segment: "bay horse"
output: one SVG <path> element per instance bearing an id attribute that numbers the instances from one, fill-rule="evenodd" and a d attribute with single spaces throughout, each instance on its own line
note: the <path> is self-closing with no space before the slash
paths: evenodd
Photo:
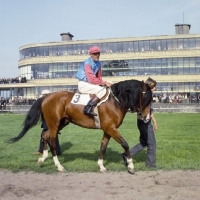
<path id="1" fill-rule="evenodd" d="M 107 101 L 98 106 L 98 114 L 103 135 L 100 148 L 100 155 L 97 164 L 100 168 L 100 172 L 106 172 L 106 169 L 103 164 L 103 158 L 108 144 L 111 137 L 120 144 L 123 148 L 127 157 L 128 166 L 127 167 L 129 173 L 134 174 L 134 165 L 130 155 L 128 143 L 125 140 L 120 134 L 117 128 L 121 125 L 127 111 L 137 112 L 137 117 L 145 122 L 149 120 L 150 116 L 150 103 L 152 99 L 152 92 L 151 90 L 155 85 L 150 86 L 143 81 L 133 80 L 126 80 L 113 84 L 110 88 L 110 94 Z M 84 105 L 77 105 L 70 103 L 75 93 L 67 91 L 60 91 L 49 94 L 38 99 L 32 106 L 26 116 L 22 126 L 22 129 L 18 136 L 10 139 L 9 142 L 12 143 L 21 139 L 28 131 L 30 129 L 36 125 L 40 119 L 45 120 L 48 128 L 48 131 L 42 136 L 44 148 L 42 157 L 38 159 L 38 164 L 41 165 L 48 156 L 47 141 L 50 140 L 50 149 L 53 157 L 54 163 L 60 173 L 66 171 L 59 161 L 56 154 L 56 136 L 57 132 L 70 123 L 89 129 L 97 129 L 95 122 L 94 117 L 83 114 Z"/>

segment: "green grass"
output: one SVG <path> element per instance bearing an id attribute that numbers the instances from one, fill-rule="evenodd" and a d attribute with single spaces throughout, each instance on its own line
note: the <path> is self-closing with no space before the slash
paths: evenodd
<path id="1" fill-rule="evenodd" d="M 200 147 L 199 143 L 200 139 L 199 123 L 200 113 L 179 113 L 175 114 L 169 113 L 155 113 L 158 125 L 158 131 L 155 133 L 157 142 L 157 165 L 162 166 L 163 170 L 172 170 L 179 169 L 186 170 L 190 169 L 195 170 L 200 170 L 200 161 L 199 157 Z M 29 131 L 20 141 L 13 144 L 6 144 L 7 140 L 18 135 L 25 116 L 8 114 L 9 115 L 0 115 L 0 134 L 1 138 L 0 143 L 0 169 L 7 169 L 14 172 L 21 171 L 32 171 L 46 173 L 53 173 L 57 170 L 53 162 L 51 154 L 49 154 L 49 158 L 45 161 L 41 167 L 38 166 L 37 162 L 38 156 L 32 154 L 38 150 L 40 135 L 41 132 L 40 123 Z M 59 138 L 62 154 L 58 159 L 68 172 L 99 172 L 99 168 L 97 167 L 97 163 L 102 135 L 102 130 L 85 129 L 71 124 L 63 129 Z M 127 171 L 126 167 L 124 166 L 120 155 L 123 151 L 122 147 L 118 143 L 111 139 L 108 146 L 107 151 L 104 157 L 104 165 L 108 171 Z M 119 129 L 121 134 L 132 148 L 139 140 L 139 133 L 136 124 L 136 114 L 127 114 L 122 125 Z M 140 152 L 133 158 L 136 171 L 148 170 L 145 166 L 146 149 Z"/>

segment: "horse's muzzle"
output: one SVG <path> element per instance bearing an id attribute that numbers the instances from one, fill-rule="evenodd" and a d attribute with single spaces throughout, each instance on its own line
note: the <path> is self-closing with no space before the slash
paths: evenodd
<path id="1" fill-rule="evenodd" d="M 138 112 L 137 114 L 137 118 L 140 120 L 143 120 L 145 124 L 146 123 L 150 120 L 150 115 L 149 114 L 146 116 L 144 116 L 142 112 Z"/>

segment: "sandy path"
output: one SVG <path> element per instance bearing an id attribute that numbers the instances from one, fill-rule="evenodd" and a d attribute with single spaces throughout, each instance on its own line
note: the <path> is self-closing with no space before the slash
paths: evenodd
<path id="1" fill-rule="evenodd" d="M 50 175 L 28 172 L 12 173 L 8 171 L 2 170 L 0 172 L 0 200 L 13 200 L 20 199 L 37 200 L 42 199 L 57 200 L 55 199 L 64 200 L 91 200 L 119 200 L 152 200 L 170 200 L 200 200 L 200 171 L 171 171 L 167 172 L 159 171 L 137 172 L 135 175 L 131 175 L 125 172 L 109 172 L 105 174 L 97 173 L 61 173 Z"/>

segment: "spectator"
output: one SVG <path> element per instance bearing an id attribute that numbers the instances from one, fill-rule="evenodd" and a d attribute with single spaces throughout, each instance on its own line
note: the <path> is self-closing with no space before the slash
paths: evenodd
<path id="1" fill-rule="evenodd" d="M 1 102 L 0 109 L 3 109 L 1 110 L 6 109 L 6 101 L 2 96 L 1 98 Z"/>

